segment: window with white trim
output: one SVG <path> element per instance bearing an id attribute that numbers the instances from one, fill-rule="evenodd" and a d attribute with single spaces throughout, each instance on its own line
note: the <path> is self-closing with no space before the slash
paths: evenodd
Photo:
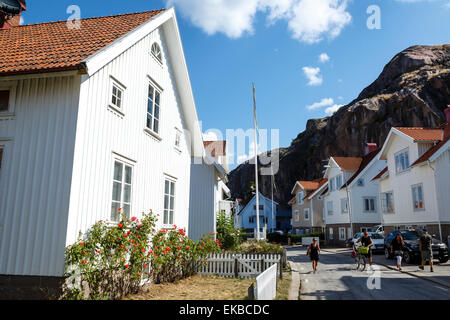
<path id="1" fill-rule="evenodd" d="M 123 113 L 125 88 L 117 81 L 112 78 L 111 79 L 111 95 L 110 99 L 109 106 L 116 110 Z"/>
<path id="2" fill-rule="evenodd" d="M 297 201 L 299 205 L 305 204 L 304 203 L 304 199 L 303 201 L 304 196 L 304 192 L 303 191 L 301 192 L 298 193 L 298 198 L 297 200 L 299 201 Z"/>
<path id="3" fill-rule="evenodd" d="M 3 155 L 4 151 L 4 147 L 2 146 L 0 146 L 0 171 L 1 173 L 2 165 Z"/>
<path id="4" fill-rule="evenodd" d="M 424 202 L 423 189 L 423 185 L 421 184 L 417 185 L 415 185 L 411 187 L 412 189 L 413 209 L 416 210 L 423 210 L 425 209 Z"/>
<path id="5" fill-rule="evenodd" d="M 333 230 L 334 229 L 330 227 L 329 230 L 329 239 L 332 240 L 334 239 Z"/>
<path id="6" fill-rule="evenodd" d="M 131 215 L 131 195 L 132 189 L 133 171 L 133 167 L 129 164 L 119 160 L 115 158 L 114 162 L 113 181 L 112 201 L 111 210 L 111 220 L 115 222 L 120 222 L 121 218 L 119 214 L 119 209 L 128 219 Z"/>
<path id="7" fill-rule="evenodd" d="M 395 154 L 395 159 L 396 173 L 400 173 L 408 170 L 410 166 L 409 159 L 409 149 L 405 149 Z"/>
<path id="8" fill-rule="evenodd" d="M 382 207 L 383 213 L 394 213 L 394 199 L 393 192 L 388 192 L 384 193 L 381 193 L 381 197 Z"/>
<path id="9" fill-rule="evenodd" d="M 151 131 L 159 135 L 160 127 L 160 107 L 161 93 L 155 86 L 150 83 L 148 88 L 148 92 L 147 115 L 147 120 L 146 127 Z"/>
<path id="10" fill-rule="evenodd" d="M 329 184 L 330 182 L 330 191 L 332 192 L 336 190 L 335 179 L 336 178 L 331 178 Z"/>
<path id="11" fill-rule="evenodd" d="M 304 220 L 308 220 L 310 219 L 309 216 L 309 208 L 305 208 L 304 211 Z"/>
<path id="12" fill-rule="evenodd" d="M 175 140 L 174 145 L 176 149 L 180 150 L 181 148 L 181 131 L 179 129 L 175 128 Z"/>
<path id="13" fill-rule="evenodd" d="M 297 209 L 295 212 L 295 220 L 296 222 L 300 221 L 299 211 Z"/>
<path id="14" fill-rule="evenodd" d="M 342 199 L 341 200 L 341 213 L 348 213 L 349 209 L 348 211 L 348 199 L 346 198 Z"/>
<path id="15" fill-rule="evenodd" d="M 346 228 L 342 227 L 340 227 L 339 230 L 339 240 L 346 240 Z"/>
<path id="16" fill-rule="evenodd" d="M 332 215 L 333 213 L 333 203 L 334 202 L 331 201 L 327 202 L 327 213 L 328 215 Z"/>
<path id="17" fill-rule="evenodd" d="M 366 212 L 370 213 L 372 212 L 376 212 L 376 198 L 368 197 L 367 198 L 363 198 L 363 211 Z"/>
<path id="18" fill-rule="evenodd" d="M 164 199 L 164 207 L 163 224 L 166 225 L 172 225 L 174 224 L 175 200 L 175 181 L 171 179 L 165 178 Z"/>
<path id="19" fill-rule="evenodd" d="M 336 178 L 336 187 L 338 191 L 342 186 L 342 176 L 340 175 L 339 174 Z"/>
<path id="20" fill-rule="evenodd" d="M 154 42 L 151 47 L 151 52 L 154 57 L 162 64 L 162 53 L 160 45 L 156 42 Z"/>
<path id="21" fill-rule="evenodd" d="M 16 94 L 17 82 L 15 81 L 8 81 L 6 82 L 0 82 L 0 115 L 13 115 L 15 110 L 15 98 Z"/>

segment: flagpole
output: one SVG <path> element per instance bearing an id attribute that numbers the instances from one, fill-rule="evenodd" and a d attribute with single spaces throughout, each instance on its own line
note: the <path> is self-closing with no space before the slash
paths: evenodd
<path id="1" fill-rule="evenodd" d="M 271 167 L 272 181 L 271 185 L 272 199 L 271 198 L 272 202 L 272 232 L 274 232 L 274 195 L 273 190 L 274 182 L 273 169 L 273 165 L 271 162 Z"/>
<path id="2" fill-rule="evenodd" d="M 252 83 L 253 91 L 254 116 L 254 130 L 255 160 L 255 176 L 256 198 L 256 217 L 257 223 L 256 230 L 257 228 L 256 234 L 255 236 L 257 240 L 260 240 L 260 231 L 259 210 L 259 194 L 258 173 L 258 163 L 257 159 L 258 151 L 257 128 L 256 108 L 256 104 L 255 89 L 254 83 Z"/>

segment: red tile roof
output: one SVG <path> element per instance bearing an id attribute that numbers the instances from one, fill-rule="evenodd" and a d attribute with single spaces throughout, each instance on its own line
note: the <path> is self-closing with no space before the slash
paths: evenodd
<path id="1" fill-rule="evenodd" d="M 407 135 L 416 141 L 438 141 L 442 140 L 443 136 L 443 133 L 441 129 L 422 128 L 420 127 L 395 127 L 397 130 Z"/>
<path id="2" fill-rule="evenodd" d="M 319 181 L 296 181 L 306 190 L 315 190 L 317 189 L 319 185 Z"/>
<path id="3" fill-rule="evenodd" d="M 339 167 L 344 170 L 351 171 L 357 170 L 360 166 L 363 159 L 359 157 L 332 157 Z"/>
<path id="4" fill-rule="evenodd" d="M 165 9 L 152 11 L 103 17 L 81 19 L 81 29 L 68 29 L 66 21 L 62 21 L 20 26 L 0 31 L 0 75 L 38 73 L 82 69 L 81 62 L 85 59 L 149 20 L 163 11 Z"/>
<path id="5" fill-rule="evenodd" d="M 432 147 L 414 162 L 411 166 L 414 166 L 418 164 L 422 163 L 426 161 L 440 149 L 446 142 L 450 140 L 450 123 L 448 123 L 441 129 L 441 133 L 443 130 L 445 138 L 441 141 Z"/>
<path id="6" fill-rule="evenodd" d="M 325 184 L 328 182 L 328 179 L 324 178 L 322 178 L 315 181 L 318 181 L 318 185 L 315 189 L 310 191 L 304 198 L 305 199 L 307 198 L 319 189 Z"/>
<path id="7" fill-rule="evenodd" d="M 351 184 L 351 182 L 355 180 L 358 176 L 369 164 L 378 154 L 381 150 L 381 148 L 377 148 L 377 149 L 369 153 L 365 156 L 363 157 L 359 167 L 357 171 L 354 174 L 341 188 L 341 189 Z"/>
<path id="8" fill-rule="evenodd" d="M 381 178 L 385 172 L 386 173 L 388 171 L 388 167 L 387 167 L 383 169 L 379 174 L 374 177 L 371 181 L 374 181 Z"/>
<path id="9" fill-rule="evenodd" d="M 225 156 L 226 154 L 226 141 L 203 141 L 205 149 L 212 155 L 210 156 L 212 156 L 217 159 L 218 156 Z"/>

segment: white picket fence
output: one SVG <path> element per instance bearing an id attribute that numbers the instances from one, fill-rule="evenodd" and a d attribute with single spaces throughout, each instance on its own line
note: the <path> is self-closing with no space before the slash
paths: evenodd
<path id="1" fill-rule="evenodd" d="M 256 295 L 256 300 L 271 300 L 275 299 L 277 290 L 277 267 L 274 265 L 268 269 L 261 274 L 256 278 L 256 286 L 255 291 Z"/>
<path id="2" fill-rule="evenodd" d="M 216 275 L 226 277 L 249 278 L 255 278 L 273 265 L 277 265 L 278 274 L 280 274 L 281 262 L 282 255 L 278 254 L 236 254 L 229 253 L 225 254 L 209 254 L 205 263 L 201 267 L 199 273 L 203 275 Z"/>

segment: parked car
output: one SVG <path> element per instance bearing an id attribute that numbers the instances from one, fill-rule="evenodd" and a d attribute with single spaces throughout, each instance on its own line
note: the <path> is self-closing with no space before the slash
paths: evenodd
<path id="1" fill-rule="evenodd" d="M 378 225 L 373 227 L 368 231 L 375 233 L 378 233 L 384 235 L 384 227 L 382 225 Z"/>
<path id="2" fill-rule="evenodd" d="M 368 235 L 372 238 L 373 242 L 373 245 L 372 250 L 374 253 L 383 252 L 384 248 L 384 239 L 383 235 L 378 233 L 372 232 L 368 232 Z M 362 237 L 364 233 L 362 232 L 355 234 L 355 235 L 351 241 L 351 245 L 350 246 L 352 247 L 354 243 Z"/>
<path id="3" fill-rule="evenodd" d="M 350 238 L 345 241 L 345 245 L 347 248 L 351 248 L 353 245 L 353 240 L 354 239 Z"/>
<path id="4" fill-rule="evenodd" d="M 422 233 L 416 230 L 395 230 L 388 235 L 385 239 L 385 243 L 384 247 L 385 253 L 385 257 L 388 259 L 394 258 L 391 256 L 390 247 L 392 241 L 398 233 L 401 233 L 403 237 L 405 243 L 405 247 L 403 249 L 403 255 L 404 261 L 408 264 L 421 261 L 421 255 L 419 247 L 419 243 L 420 237 Z M 433 254 L 433 259 L 437 259 L 442 263 L 449 261 L 448 248 L 446 244 L 438 240 L 433 236 L 432 246 Z"/>

